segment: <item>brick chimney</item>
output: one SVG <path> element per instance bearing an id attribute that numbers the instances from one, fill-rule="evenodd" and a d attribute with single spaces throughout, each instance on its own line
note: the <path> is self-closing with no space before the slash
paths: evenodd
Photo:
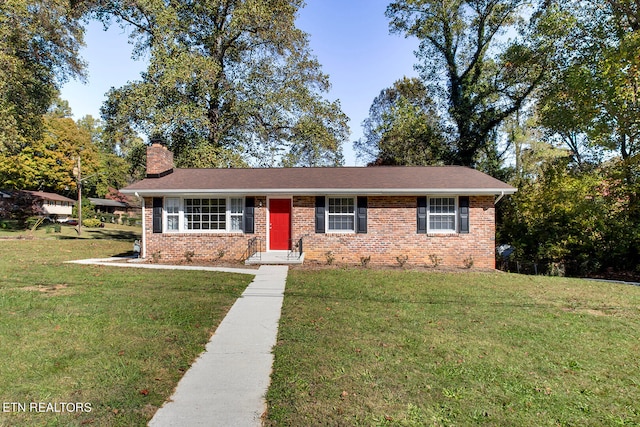
<path id="1" fill-rule="evenodd" d="M 151 140 L 151 146 L 147 147 L 146 172 L 147 178 L 159 178 L 167 175 L 173 172 L 174 165 L 173 160 L 173 153 L 167 149 L 160 138 L 155 138 Z"/>

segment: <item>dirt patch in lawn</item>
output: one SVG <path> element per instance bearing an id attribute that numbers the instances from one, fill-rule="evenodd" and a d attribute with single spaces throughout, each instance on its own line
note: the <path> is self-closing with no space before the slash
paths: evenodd
<path id="1" fill-rule="evenodd" d="M 42 293 L 49 296 L 66 295 L 70 294 L 71 290 L 69 289 L 67 284 L 49 284 L 43 285 L 30 286 L 22 288 L 23 290 L 30 291 L 34 291 Z"/>

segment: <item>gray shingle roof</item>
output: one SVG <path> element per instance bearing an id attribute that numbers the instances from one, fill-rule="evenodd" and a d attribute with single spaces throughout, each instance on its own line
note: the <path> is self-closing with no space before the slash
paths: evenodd
<path id="1" fill-rule="evenodd" d="M 174 169 L 172 173 L 159 178 L 147 178 L 122 189 L 122 193 L 144 196 L 167 194 L 200 194 L 204 193 L 245 194 L 404 194 L 439 193 L 472 194 L 513 194 L 517 189 L 503 182 L 474 169 L 457 166 L 409 167 L 382 167 L 299 168 L 212 169 Z"/>

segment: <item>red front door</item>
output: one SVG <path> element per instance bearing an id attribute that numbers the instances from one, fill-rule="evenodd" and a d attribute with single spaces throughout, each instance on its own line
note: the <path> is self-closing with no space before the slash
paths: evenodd
<path id="1" fill-rule="evenodd" d="M 270 243 L 269 248 L 272 250 L 286 250 L 290 249 L 291 229 L 291 199 L 269 199 L 269 213 Z"/>

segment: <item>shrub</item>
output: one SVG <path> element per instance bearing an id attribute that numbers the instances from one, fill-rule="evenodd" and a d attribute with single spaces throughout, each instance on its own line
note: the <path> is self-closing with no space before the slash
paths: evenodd
<path id="1" fill-rule="evenodd" d="M 7 230 L 17 230 L 21 228 L 20 223 L 18 220 L 8 219 L 4 219 L 6 220 L 0 220 L 0 229 Z"/>
<path id="2" fill-rule="evenodd" d="M 366 257 L 363 256 L 360 258 L 361 266 L 365 268 L 367 268 L 368 267 L 371 260 L 371 256 L 370 255 Z"/>
<path id="3" fill-rule="evenodd" d="M 400 267 L 404 267 L 408 260 L 408 256 L 406 255 L 400 255 L 396 257 L 396 261 L 397 261 Z"/>
<path id="4" fill-rule="evenodd" d="M 469 257 L 464 259 L 463 262 L 465 268 L 470 269 L 473 267 L 474 263 L 474 261 L 473 256 L 470 255 Z"/>
<path id="5" fill-rule="evenodd" d="M 92 228 L 96 228 L 100 226 L 102 224 L 100 220 L 96 218 L 89 218 L 82 221 L 82 225 L 85 227 Z"/>
<path id="6" fill-rule="evenodd" d="M 332 251 L 329 251 L 325 253 L 326 261 L 327 265 L 332 265 L 335 260 L 335 257 Z"/>
<path id="7" fill-rule="evenodd" d="M 43 221 L 44 220 L 40 217 L 36 216 L 30 216 L 32 217 L 28 217 L 25 221 L 25 227 L 28 229 L 32 229 L 35 227 L 39 226 Z"/>
<path id="8" fill-rule="evenodd" d="M 441 262 L 443 260 L 435 254 L 430 254 L 429 257 L 432 263 L 432 267 L 436 269 Z"/>

